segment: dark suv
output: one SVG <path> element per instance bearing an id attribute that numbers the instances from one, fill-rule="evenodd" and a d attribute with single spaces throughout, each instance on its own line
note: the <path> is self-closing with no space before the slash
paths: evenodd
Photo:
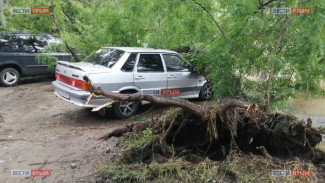
<path id="1" fill-rule="evenodd" d="M 43 34 L 39 35 L 27 33 L 0 33 L 0 84 L 4 86 L 12 86 L 18 83 L 21 77 L 28 76 L 49 75 L 54 73 L 48 70 L 48 66 L 44 64 L 40 64 L 36 59 L 36 55 L 50 55 L 55 57 L 59 60 L 65 61 L 69 61 L 71 58 L 71 54 L 65 53 L 59 53 L 55 52 L 51 53 L 44 53 L 44 47 L 51 43 L 62 44 L 62 41 L 48 34 Z"/>

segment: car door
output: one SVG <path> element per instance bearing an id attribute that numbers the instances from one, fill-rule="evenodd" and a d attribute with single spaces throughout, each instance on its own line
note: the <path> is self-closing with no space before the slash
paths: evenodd
<path id="1" fill-rule="evenodd" d="M 47 67 L 48 68 L 47 64 L 40 63 L 36 60 L 36 56 L 40 53 L 40 48 L 46 44 L 45 42 L 42 42 L 36 39 L 36 37 L 32 35 L 23 35 L 18 37 L 17 42 L 18 49 L 20 53 L 17 53 L 17 58 L 24 66 L 25 74 L 29 76 L 37 75 L 52 74 L 48 71 Z"/>
<path id="2" fill-rule="evenodd" d="M 165 63 L 167 71 L 167 87 L 172 93 L 180 89 L 180 91 L 181 97 L 188 98 L 197 97 L 197 73 L 195 72 L 191 72 L 190 66 L 178 55 L 176 54 L 163 54 L 163 59 Z"/>
<path id="3" fill-rule="evenodd" d="M 141 89 L 142 94 L 150 94 L 158 96 L 161 96 L 161 89 L 166 89 L 167 87 L 167 79 L 162 60 L 161 55 L 157 53 L 140 53 L 139 55 L 135 73 L 134 74 L 134 85 Z"/>

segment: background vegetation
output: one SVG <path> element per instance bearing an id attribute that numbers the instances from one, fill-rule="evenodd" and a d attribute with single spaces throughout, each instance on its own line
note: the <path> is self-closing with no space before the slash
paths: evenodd
<path id="1" fill-rule="evenodd" d="M 7 27 L 1 31 L 27 31 L 43 33 L 49 33 L 62 38 L 68 46 L 74 47 L 77 52 L 87 55 L 104 46 L 145 46 L 157 48 L 174 49 L 185 46 L 191 47 L 191 52 L 183 55 L 192 62 L 194 62 L 202 73 L 207 73 L 207 77 L 214 85 L 216 97 L 225 97 L 244 96 L 250 100 L 263 101 L 268 104 L 269 98 L 275 104 L 295 95 L 299 91 L 315 94 L 323 92 L 319 87 L 325 71 L 324 45 L 325 35 L 325 0 L 163 0 L 105 0 L 4 0 L 4 10 Z M 12 7 L 52 7 L 52 15 L 14 15 L 9 12 Z M 277 7 L 309 7 L 313 10 L 311 15 L 276 15 L 271 13 L 271 9 Z"/>

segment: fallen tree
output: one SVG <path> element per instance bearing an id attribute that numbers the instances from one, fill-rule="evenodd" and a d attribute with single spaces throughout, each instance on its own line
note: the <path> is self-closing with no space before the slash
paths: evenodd
<path id="1" fill-rule="evenodd" d="M 325 152 L 315 151 L 314 147 L 322 141 L 322 132 L 311 127 L 310 123 L 292 116 L 279 113 L 270 113 L 263 110 L 256 104 L 250 104 L 237 100 L 232 100 L 224 105 L 207 108 L 192 103 L 184 100 L 175 100 L 159 98 L 152 95 L 142 95 L 141 93 L 127 94 L 123 94 L 105 91 L 100 88 L 96 88 L 88 77 L 84 77 L 84 80 L 88 82 L 92 95 L 98 95 L 110 98 L 117 102 L 122 100 L 129 101 L 138 101 L 145 100 L 156 104 L 172 106 L 179 108 L 174 108 L 169 112 L 154 122 L 145 122 L 131 124 L 118 129 L 103 137 L 105 139 L 115 136 L 120 136 L 128 132 L 137 131 L 142 131 L 147 128 L 153 128 L 153 133 L 157 135 L 151 142 L 140 148 L 136 148 L 126 152 L 124 158 L 129 162 L 150 162 L 154 160 L 158 157 L 165 157 L 164 160 L 179 154 L 183 156 L 193 155 L 201 157 L 207 157 L 213 160 L 223 160 L 233 150 L 238 150 L 242 152 L 258 154 L 262 155 L 269 159 L 287 157 L 299 157 L 309 159 L 315 162 L 325 162 Z"/>

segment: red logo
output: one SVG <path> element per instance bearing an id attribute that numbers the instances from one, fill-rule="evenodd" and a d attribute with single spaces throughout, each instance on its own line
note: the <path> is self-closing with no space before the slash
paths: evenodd
<path id="1" fill-rule="evenodd" d="M 51 12 L 51 8 L 49 7 L 32 7 L 31 10 L 31 14 L 50 14 Z"/>
<path id="2" fill-rule="evenodd" d="M 291 14 L 311 14 L 311 8 L 301 7 L 295 7 L 291 8 Z"/>
<path id="3" fill-rule="evenodd" d="M 164 96 L 177 96 L 181 95 L 181 89 L 161 89 L 161 95 Z"/>
<path id="4" fill-rule="evenodd" d="M 51 170 L 31 170 L 31 176 L 34 177 L 44 177 L 52 175 L 51 174 Z"/>
<path id="5" fill-rule="evenodd" d="M 311 170 L 291 170 L 291 176 L 298 177 L 310 177 L 312 174 Z"/>

